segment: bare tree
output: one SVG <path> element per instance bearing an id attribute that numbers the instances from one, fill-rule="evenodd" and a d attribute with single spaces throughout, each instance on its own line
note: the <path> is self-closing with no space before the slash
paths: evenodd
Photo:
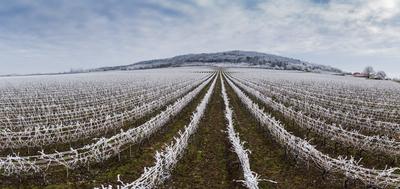
<path id="1" fill-rule="evenodd" d="M 368 78 L 369 77 L 374 73 L 374 71 L 373 67 L 369 66 L 368 66 L 364 69 L 364 73 L 368 74 Z"/>

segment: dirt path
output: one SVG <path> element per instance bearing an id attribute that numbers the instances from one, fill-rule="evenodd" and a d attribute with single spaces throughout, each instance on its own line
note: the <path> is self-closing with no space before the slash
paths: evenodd
<path id="1" fill-rule="evenodd" d="M 227 123 L 224 117 L 224 104 L 221 95 L 221 84 L 219 78 L 218 78 L 213 95 L 212 96 L 204 116 L 200 123 L 197 133 L 192 137 L 186 153 L 178 163 L 172 174 L 172 176 L 162 188 L 242 188 L 240 183 L 233 181 L 236 180 L 241 179 L 242 172 L 236 154 L 232 152 L 230 143 L 227 137 L 226 128 Z"/>

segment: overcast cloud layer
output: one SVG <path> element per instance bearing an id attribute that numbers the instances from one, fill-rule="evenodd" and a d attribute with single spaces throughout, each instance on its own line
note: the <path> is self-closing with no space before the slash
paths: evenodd
<path id="1" fill-rule="evenodd" d="M 374 66 L 378 70 L 385 70 L 393 76 L 400 77 L 400 0 L 356 0 L 352 1 L 340 0 L 336 1 L 320 0 L 285 0 L 269 1 L 253 0 L 249 1 L 227 0 L 214 1 L 208 0 L 181 0 L 175 1 L 153 0 L 142 1 L 128 0 L 108 0 L 104 1 L 90 0 L 60 0 L 56 1 L 38 0 L 3 0 L 0 5 L 0 74 L 50 72 L 67 71 L 72 68 L 93 68 L 101 66 L 107 66 L 131 64 L 137 61 L 174 56 L 179 54 L 222 51 L 238 49 L 265 52 L 296 58 L 316 63 L 331 65 L 349 71 L 361 70 L 367 65 Z"/>

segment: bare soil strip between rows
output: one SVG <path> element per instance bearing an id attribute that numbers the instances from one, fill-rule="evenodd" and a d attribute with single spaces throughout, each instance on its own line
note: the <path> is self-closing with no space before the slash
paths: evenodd
<path id="1" fill-rule="evenodd" d="M 187 150 L 182 159 L 178 162 L 177 166 L 174 170 L 171 177 L 162 188 L 243 188 L 241 183 L 234 181 L 236 180 L 242 179 L 242 172 L 239 161 L 236 155 L 232 150 L 232 148 L 226 132 L 227 127 L 227 123 L 224 116 L 224 103 L 221 94 L 221 84 L 219 79 L 218 79 L 212 96 L 203 118 L 200 123 L 197 133 L 193 136 Z"/>

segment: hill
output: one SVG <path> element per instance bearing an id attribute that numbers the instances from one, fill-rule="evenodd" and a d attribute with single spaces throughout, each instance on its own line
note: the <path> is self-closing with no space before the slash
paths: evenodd
<path id="1" fill-rule="evenodd" d="M 220 66 L 243 67 L 256 67 L 269 69 L 288 70 L 295 70 L 315 72 L 335 72 L 339 73 L 343 72 L 339 69 L 328 66 L 310 63 L 296 59 L 290 58 L 269 54 L 256 52 L 234 50 L 236 51 L 231 51 L 212 53 L 191 54 L 176 56 L 171 58 L 159 59 L 138 62 L 133 64 L 120 66 L 108 67 L 104 67 L 91 70 L 89 71 L 98 71 L 121 70 L 146 69 L 153 68 L 171 67 L 190 66 Z"/>

